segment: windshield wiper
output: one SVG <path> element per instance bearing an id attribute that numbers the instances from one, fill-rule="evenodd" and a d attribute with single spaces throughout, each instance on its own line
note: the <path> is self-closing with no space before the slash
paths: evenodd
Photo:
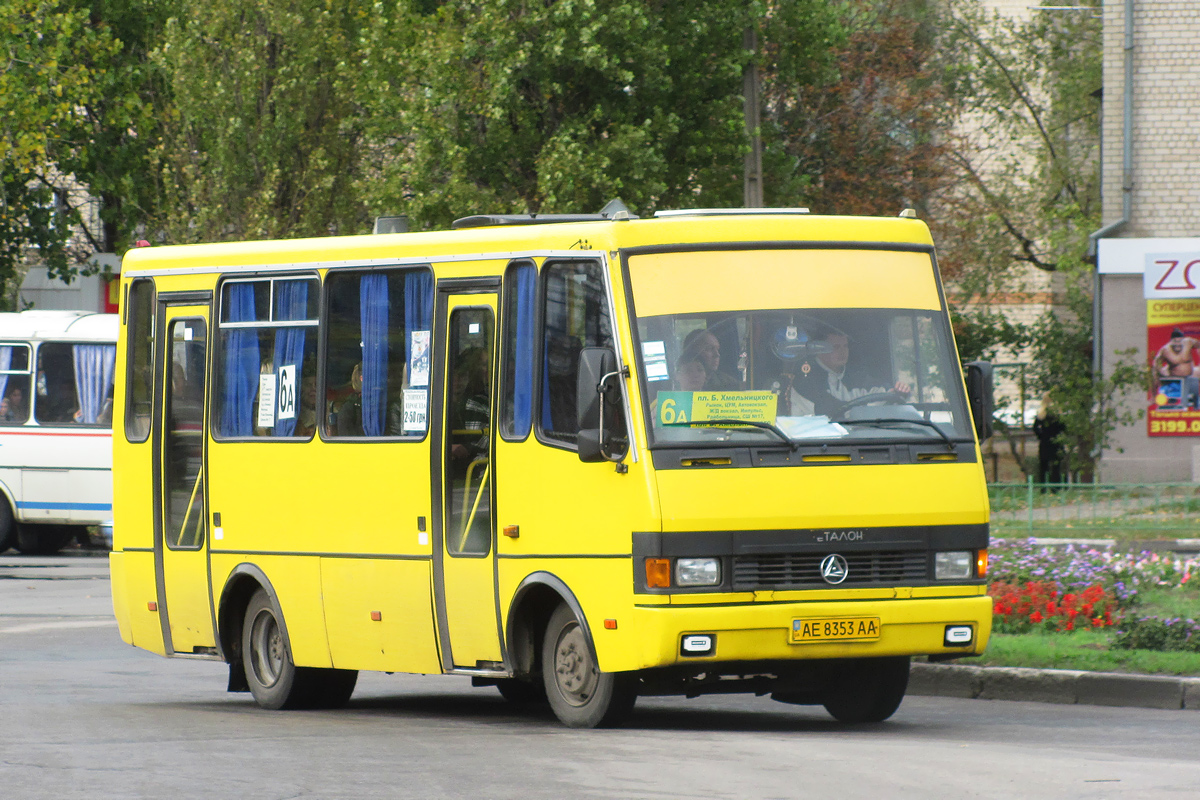
<path id="1" fill-rule="evenodd" d="M 840 419 L 831 421 L 842 425 L 892 423 L 913 424 L 927 427 L 933 429 L 946 443 L 950 451 L 956 451 L 956 444 L 936 423 L 920 418 L 869 418 L 865 419 Z"/>
<path id="2" fill-rule="evenodd" d="M 762 421 L 722 418 L 723 419 L 699 420 L 689 421 L 685 423 L 671 423 L 671 425 L 685 425 L 689 427 L 701 426 L 732 427 L 748 426 L 773 433 L 786 443 L 793 452 L 799 448 L 799 443 L 793 440 L 781 429 L 774 424 Z"/>

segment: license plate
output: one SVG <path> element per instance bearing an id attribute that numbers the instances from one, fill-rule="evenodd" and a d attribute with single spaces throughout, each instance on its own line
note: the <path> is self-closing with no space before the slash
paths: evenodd
<path id="1" fill-rule="evenodd" d="M 812 642 L 877 640 L 880 636 L 881 625 L 878 617 L 849 617 L 847 618 L 824 618 L 794 619 L 790 635 L 790 643 L 805 643 Z"/>

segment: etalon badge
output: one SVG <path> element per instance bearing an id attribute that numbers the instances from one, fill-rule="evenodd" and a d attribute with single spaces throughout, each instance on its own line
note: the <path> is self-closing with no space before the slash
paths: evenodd
<path id="1" fill-rule="evenodd" d="M 833 585 L 842 583 L 848 577 L 848 564 L 845 558 L 838 554 L 832 554 L 825 557 L 822 561 L 820 565 L 821 576 L 826 583 Z"/>
<path id="2" fill-rule="evenodd" d="M 811 367 L 809 363 L 806 362 L 801 365 L 801 371 L 805 376 L 811 371 Z"/>

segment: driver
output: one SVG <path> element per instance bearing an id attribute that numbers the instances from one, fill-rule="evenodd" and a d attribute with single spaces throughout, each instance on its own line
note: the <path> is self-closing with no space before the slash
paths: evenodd
<path id="1" fill-rule="evenodd" d="M 868 395 L 894 392 L 906 397 L 910 394 L 911 386 L 899 380 L 892 387 L 876 386 L 858 386 L 846 379 L 845 373 L 850 354 L 849 336 L 831 327 L 822 327 L 812 332 L 810 341 L 827 345 L 827 352 L 823 352 L 801 366 L 788 389 L 790 413 L 794 416 L 821 415 L 832 417 L 846 403 Z"/>

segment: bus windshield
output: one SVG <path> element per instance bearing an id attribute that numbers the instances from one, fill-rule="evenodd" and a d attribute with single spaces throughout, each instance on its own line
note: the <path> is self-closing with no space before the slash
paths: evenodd
<path id="1" fill-rule="evenodd" d="M 971 438 L 971 424 L 962 393 L 960 371 L 941 304 L 930 255 L 920 252 L 853 250 L 775 250 L 649 254 L 629 258 L 639 344 L 638 367 L 646 392 L 648 424 L 653 444 L 693 446 L 797 444 L 812 442 L 925 441 L 950 443 Z"/>

